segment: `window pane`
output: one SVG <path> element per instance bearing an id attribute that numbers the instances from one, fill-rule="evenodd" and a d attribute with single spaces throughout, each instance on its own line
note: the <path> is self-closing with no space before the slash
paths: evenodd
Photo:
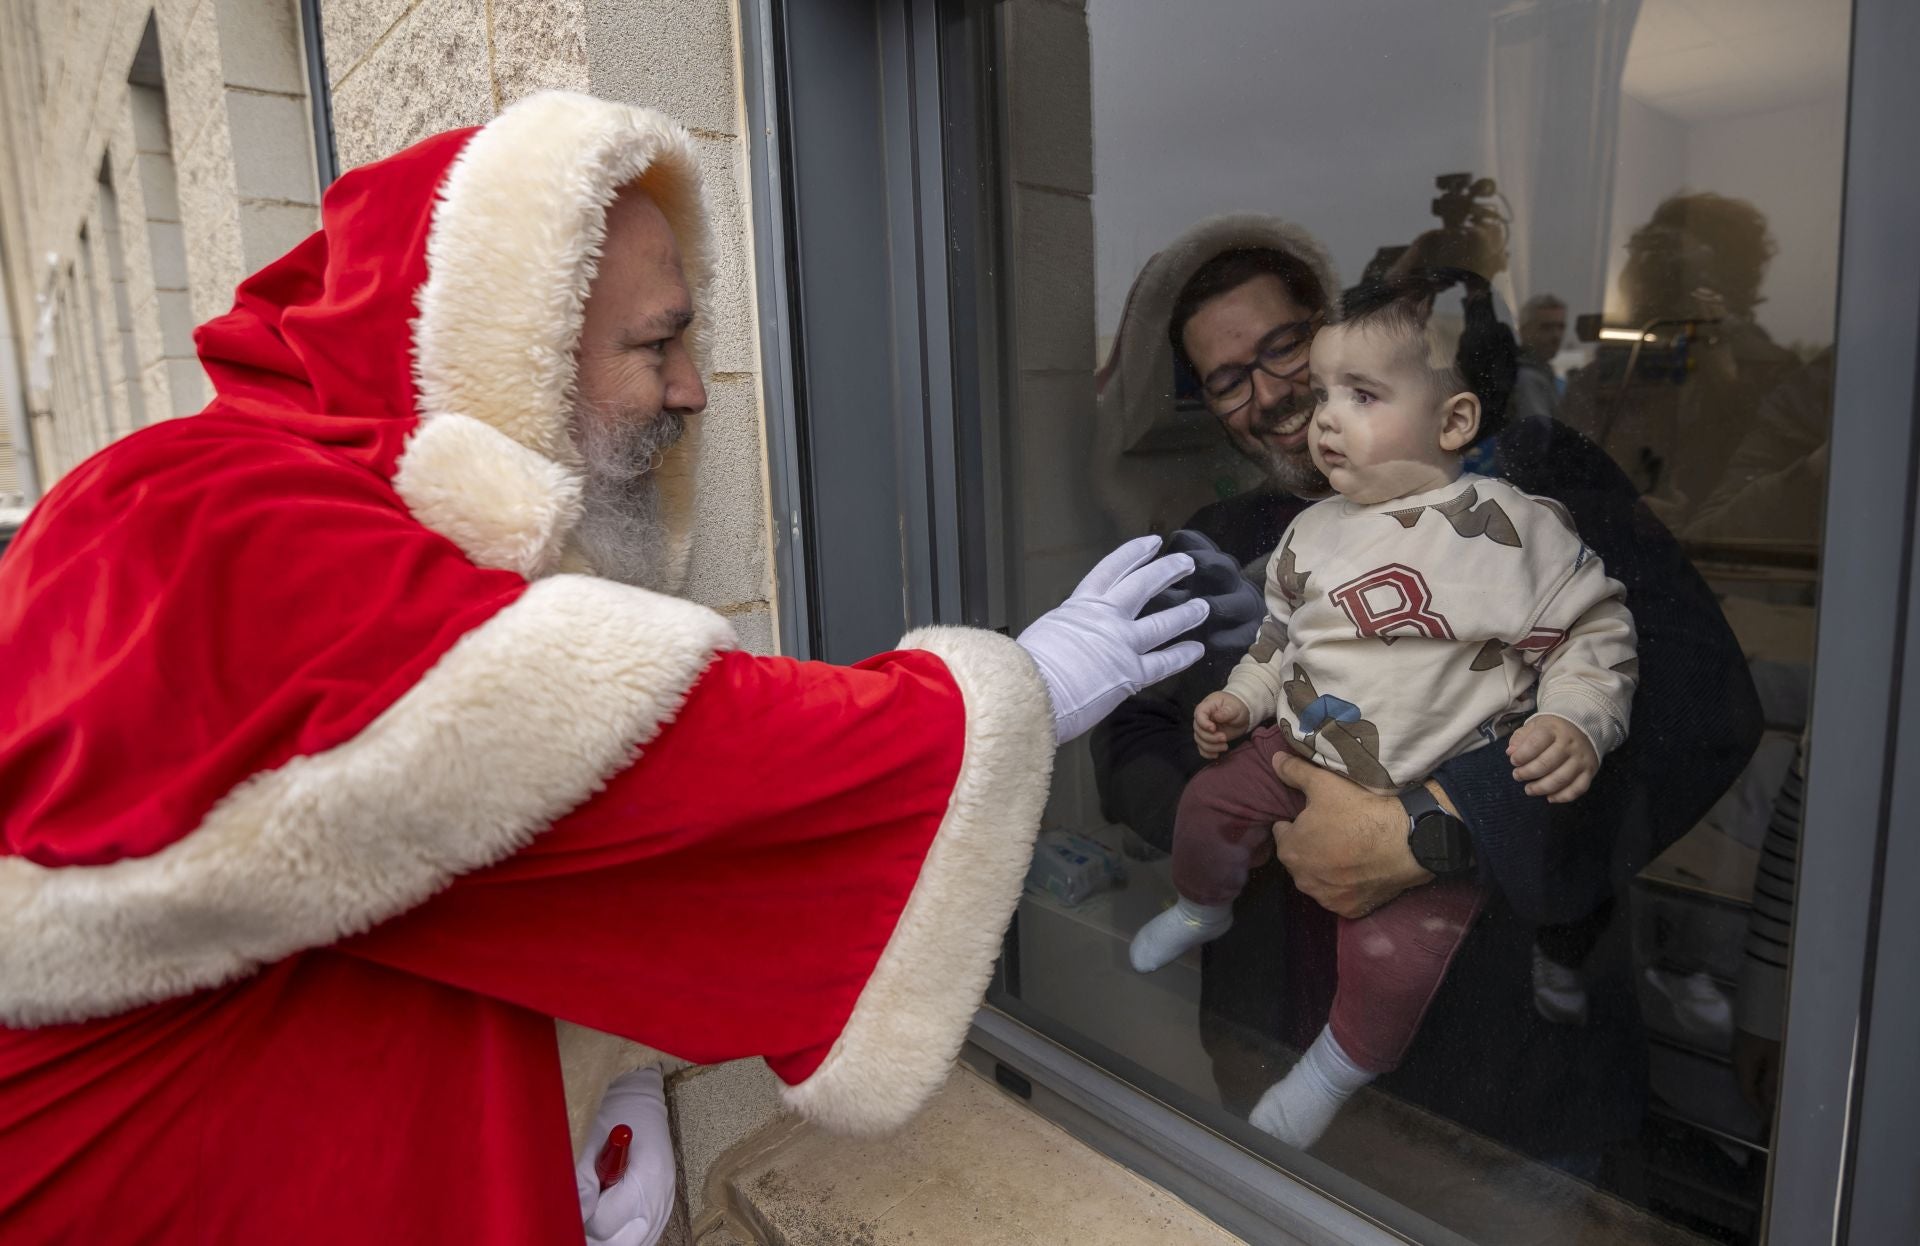
<path id="1" fill-rule="evenodd" d="M 1013 0 L 1000 7 L 1005 176 L 994 211 L 1005 246 L 1003 353 L 989 364 L 1009 402 L 990 440 L 1015 626 L 1057 602 L 1113 544 L 1144 531 L 1198 530 L 1220 551 L 1207 593 L 1247 610 L 1189 674 L 1143 692 L 1061 756 L 1045 834 L 995 1002 L 1294 1173 L 1422 1241 L 1756 1241 L 1761 1220 L 1795 878 L 1833 362 L 1849 14 L 1845 0 L 1379 0 L 1346 4 Z M 1554 805 L 1524 792 L 1509 751 L 1550 747 L 1599 757 L 1591 789 Z M 1224 730 L 1235 746 L 1211 766 L 1196 747 L 1196 709 L 1231 685 Z M 1428 817 L 1412 835 L 1396 791 L 1428 791 L 1432 778 L 1469 828 Z M 1272 834 L 1301 798 L 1274 774 L 1274 757 L 1306 759 L 1307 819 Z"/>

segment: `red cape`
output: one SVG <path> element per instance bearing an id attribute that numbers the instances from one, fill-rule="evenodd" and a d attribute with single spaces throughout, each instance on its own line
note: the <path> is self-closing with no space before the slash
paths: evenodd
<path id="1" fill-rule="evenodd" d="M 580 506 L 566 423 L 573 346 L 611 192 L 641 177 L 677 233 L 697 298 L 708 266 L 698 172 L 686 134 L 656 115 L 556 93 L 524 101 L 483 129 L 442 135 L 341 179 L 326 197 L 322 231 L 248 281 L 196 340 L 218 395 L 203 415 L 138 431 L 72 472 L 41 503 L 0 566 L 0 656 L 15 685 L 0 715 L 0 1213 L 9 1240 L 530 1242 L 579 1238 L 555 1017 L 702 1062 L 761 1054 L 789 1085 L 789 1104 L 832 1126 L 872 1131 L 900 1123 L 940 1082 L 978 1002 L 1023 875 L 1053 752 L 1046 693 L 1018 647 L 992 634 L 936 628 L 855 669 L 737 654 L 725 620 L 689 602 L 592 577 L 567 538 Z M 661 473 L 680 555 L 697 483 L 690 437 Z M 618 1066 L 571 1069 L 567 1090 L 589 1105 Z"/>

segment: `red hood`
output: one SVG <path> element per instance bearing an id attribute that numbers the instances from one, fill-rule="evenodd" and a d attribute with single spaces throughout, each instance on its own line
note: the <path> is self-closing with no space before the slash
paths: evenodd
<path id="1" fill-rule="evenodd" d="M 574 349 L 612 195 L 636 180 L 659 202 L 678 238 L 696 301 L 707 273 L 704 210 L 692 140 L 656 113 L 555 92 L 520 101 L 482 129 L 445 133 L 344 177 L 326 196 L 321 230 L 240 285 L 233 308 L 196 335 L 217 395 L 203 414 L 144 427 L 81 464 L 49 491 L 0 565 L 0 990 L 0 1018 L 63 1018 L 170 995 L 366 926 L 520 841 L 538 818 L 492 827 L 399 812 L 429 772 L 473 755 L 477 735 L 500 734 L 499 756 L 525 757 L 539 734 L 513 715 L 437 704 L 487 692 L 512 705 L 564 688 L 580 648 L 582 688 L 596 687 L 609 650 L 657 651 L 673 630 L 652 621 L 670 600 L 560 570 L 589 570 L 569 546 L 581 489 L 567 424 Z M 684 531 L 692 505 L 689 438 L 661 473 L 661 497 Z M 723 623 L 675 623 L 697 637 L 665 682 L 690 680 Z M 485 677 L 439 676 L 462 651 Z M 595 618 L 615 618 L 609 638 L 586 640 Z M 521 651 L 551 645 L 544 675 Z M 582 792 L 606 776 L 591 766 L 575 777 Z"/>
<path id="2" fill-rule="evenodd" d="M 233 309 L 201 326 L 195 334 L 196 349 L 217 393 L 208 412 L 270 419 L 390 478 L 402 446 L 420 415 L 413 377 L 412 331 L 416 294 L 428 279 L 427 246 L 436 195 L 451 165 L 477 130 L 469 128 L 436 135 L 384 160 L 355 169 L 341 177 L 324 196 L 321 230 L 238 286 Z"/>

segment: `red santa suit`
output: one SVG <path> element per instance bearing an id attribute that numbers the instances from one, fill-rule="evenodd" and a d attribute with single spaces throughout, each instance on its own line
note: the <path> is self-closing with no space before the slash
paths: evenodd
<path id="1" fill-rule="evenodd" d="M 201 415 L 139 430 L 73 471 L 39 505 L 0 566 L 0 933 L 0 1237 L 27 1242 L 524 1243 L 581 1240 L 556 1018 L 705 1063 L 759 1054 L 785 1082 L 789 1106 L 835 1129 L 883 1130 L 906 1119 L 939 1084 L 976 1008 L 1018 892 L 1047 784 L 1054 737 L 1046 687 L 1015 643 L 987 632 L 933 628 L 850 670 L 740 654 L 722 617 L 687 601 L 591 577 L 568 542 L 581 499 L 567 416 L 575 344 L 610 197 L 638 178 L 673 225 L 697 299 L 710 265 L 698 172 L 687 134 L 657 114 L 549 94 L 346 175 L 327 194 L 321 231 L 241 285 L 233 308 L 196 336 L 217 396 Z M 682 564 L 693 497 L 690 436 L 660 472 Z M 591 1106 L 613 1069 L 571 1089 Z"/>

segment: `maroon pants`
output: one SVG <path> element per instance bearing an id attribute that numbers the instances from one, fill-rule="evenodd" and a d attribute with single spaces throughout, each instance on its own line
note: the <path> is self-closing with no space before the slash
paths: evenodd
<path id="1" fill-rule="evenodd" d="M 1361 1067 L 1378 1074 L 1395 1068 L 1403 1058 L 1446 971 L 1486 898 L 1483 888 L 1469 881 L 1437 881 L 1408 891 L 1363 919 L 1338 921 L 1336 986 L 1329 1024 L 1342 1049 Z M 1201 772 L 1185 787 L 1176 818 L 1172 865 L 1173 882 L 1181 897 L 1202 905 L 1231 903 L 1245 886 L 1250 871 L 1272 857 L 1274 821 L 1294 819 L 1304 804 L 1301 793 L 1278 780 L 1271 762 L 1288 747 L 1278 726 L 1255 730 L 1249 742 Z"/>

